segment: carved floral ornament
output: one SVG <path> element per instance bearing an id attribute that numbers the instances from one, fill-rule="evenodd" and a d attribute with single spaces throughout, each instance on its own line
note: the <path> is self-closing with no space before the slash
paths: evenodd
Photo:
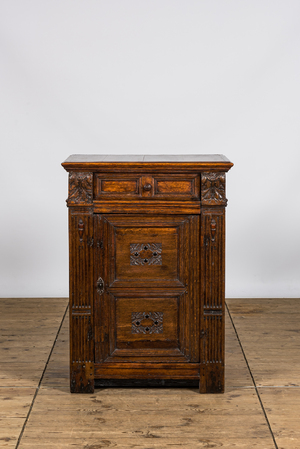
<path id="1" fill-rule="evenodd" d="M 225 172 L 217 173 L 213 173 L 207 172 L 209 173 L 202 173 L 201 178 L 201 201 L 203 205 L 227 205 L 227 200 L 225 194 Z"/>
<path id="2" fill-rule="evenodd" d="M 77 204 L 82 203 L 92 203 L 92 195 L 93 175 L 92 173 L 80 172 L 71 172 L 69 176 L 69 192 L 68 203 L 73 203 Z"/>

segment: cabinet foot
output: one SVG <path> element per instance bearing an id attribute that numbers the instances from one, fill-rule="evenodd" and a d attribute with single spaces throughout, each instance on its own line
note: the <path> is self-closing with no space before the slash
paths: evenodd
<path id="1" fill-rule="evenodd" d="M 90 363 L 81 363 L 83 364 L 74 363 L 71 365 L 70 380 L 70 389 L 71 393 L 94 393 L 94 364 L 89 362 Z"/>
<path id="2" fill-rule="evenodd" d="M 199 392 L 204 394 L 207 393 L 215 394 L 218 393 L 224 393 L 224 366 L 218 364 L 212 363 L 208 363 L 210 364 L 201 365 L 200 369 L 200 373 Z"/>

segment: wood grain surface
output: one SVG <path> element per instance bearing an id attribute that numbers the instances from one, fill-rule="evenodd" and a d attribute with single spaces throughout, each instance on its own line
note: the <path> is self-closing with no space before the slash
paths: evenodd
<path id="1" fill-rule="evenodd" d="M 67 298 L 34 299 L 0 299 L 0 327 L 5 330 L 1 334 L 1 350 L 7 346 L 10 354 L 7 361 L 4 355 L 0 360 L 0 447 L 18 449 L 76 449 L 125 448 L 156 449 L 173 448 L 296 449 L 300 447 L 299 415 L 300 407 L 300 386 L 296 381 L 298 372 L 299 346 L 297 335 L 299 326 L 300 300 L 276 299 L 238 299 L 226 300 L 229 312 L 225 319 L 226 343 L 225 347 L 226 373 L 225 394 L 199 395 L 197 388 L 113 388 L 108 387 L 96 388 L 94 394 L 72 395 L 69 391 L 69 318 L 65 313 Z"/>
<path id="2" fill-rule="evenodd" d="M 74 393 L 93 393 L 95 384 L 102 379 L 133 381 L 149 380 L 198 380 L 199 393 L 224 393 L 225 335 L 225 244 L 226 172 L 234 165 L 222 155 L 132 156 L 115 156 L 74 155 L 61 165 L 69 172 L 69 184 L 67 204 L 69 211 L 70 357 L 70 390 Z"/>
<path id="3" fill-rule="evenodd" d="M 0 303 L 0 448 L 16 448 L 21 433 L 32 404 L 45 368 L 58 331 L 68 303 L 67 298 L 26 298 L 10 299 L 1 298 Z"/>

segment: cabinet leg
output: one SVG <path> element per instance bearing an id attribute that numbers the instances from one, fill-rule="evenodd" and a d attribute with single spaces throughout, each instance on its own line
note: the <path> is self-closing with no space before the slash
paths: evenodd
<path id="1" fill-rule="evenodd" d="M 94 393 L 94 363 L 81 363 L 83 364 L 75 363 L 71 364 L 70 379 L 70 389 L 72 393 Z"/>
<path id="2" fill-rule="evenodd" d="M 224 367 L 222 364 L 211 363 L 207 364 L 200 364 L 200 373 L 199 392 L 204 394 L 207 393 L 224 393 Z"/>

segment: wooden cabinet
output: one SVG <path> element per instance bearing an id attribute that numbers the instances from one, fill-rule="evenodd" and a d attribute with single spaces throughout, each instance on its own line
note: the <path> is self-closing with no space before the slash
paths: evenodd
<path id="1" fill-rule="evenodd" d="M 70 289 L 70 379 L 72 392 L 94 392 L 94 382 L 101 379 L 138 380 L 168 379 L 198 381 L 201 393 L 224 392 L 225 209 L 227 201 L 225 195 L 225 173 L 234 165 L 221 155 L 163 156 L 132 156 L 72 155 L 62 165 L 69 173 L 69 195 L 67 201 L 69 209 Z"/>

